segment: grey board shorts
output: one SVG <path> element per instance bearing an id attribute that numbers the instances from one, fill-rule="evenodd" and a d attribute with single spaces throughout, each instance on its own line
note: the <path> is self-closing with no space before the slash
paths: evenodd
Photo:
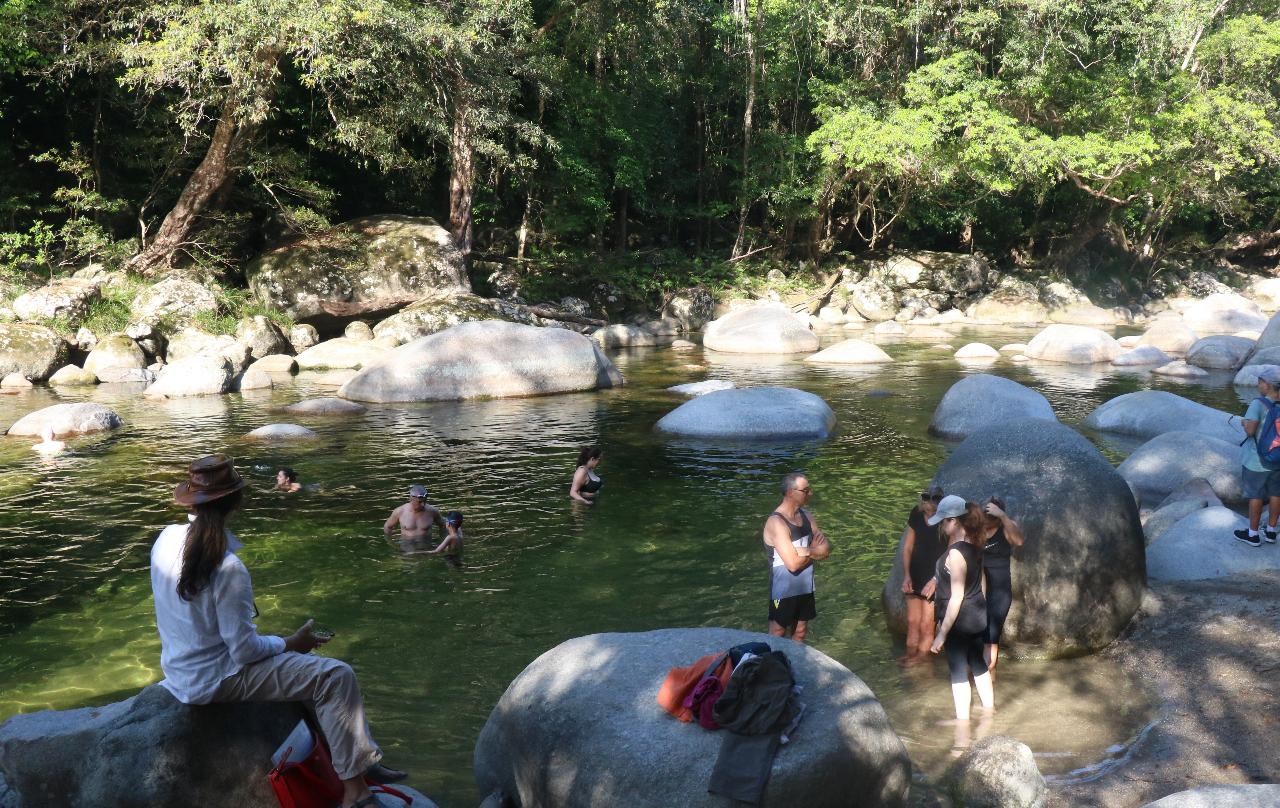
<path id="1" fill-rule="evenodd" d="M 1266 499 L 1272 497 L 1280 497 L 1280 471 L 1254 471 L 1242 466 L 1241 472 L 1242 488 L 1244 499 Z"/>

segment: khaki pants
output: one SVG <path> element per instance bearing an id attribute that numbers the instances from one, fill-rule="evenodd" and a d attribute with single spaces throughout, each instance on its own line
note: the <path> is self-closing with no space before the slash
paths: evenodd
<path id="1" fill-rule="evenodd" d="M 371 738 L 355 673 L 347 663 L 335 659 L 291 652 L 286 652 L 246 666 L 221 682 L 213 697 L 212 702 L 295 701 L 309 702 L 331 750 L 334 767 L 339 777 L 345 779 L 360 776 L 382 758 L 382 752 Z"/>

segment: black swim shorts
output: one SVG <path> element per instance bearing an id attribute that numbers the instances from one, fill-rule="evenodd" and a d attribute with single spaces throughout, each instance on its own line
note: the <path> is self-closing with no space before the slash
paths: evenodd
<path id="1" fill-rule="evenodd" d="M 808 621 L 816 617 L 816 601 L 814 593 L 808 593 L 779 600 L 770 600 L 769 607 L 769 620 L 783 627 L 790 627 L 801 621 Z"/>

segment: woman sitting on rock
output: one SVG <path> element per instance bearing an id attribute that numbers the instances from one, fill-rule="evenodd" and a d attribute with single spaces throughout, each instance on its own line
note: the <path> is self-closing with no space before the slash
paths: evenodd
<path id="1" fill-rule="evenodd" d="M 1004 624 L 1012 603 L 1011 568 L 1012 549 L 1023 545 L 1024 537 L 1018 524 L 1006 514 L 1003 500 L 993 496 L 982 506 L 985 515 L 983 536 L 985 544 L 982 556 L 982 565 L 986 579 L 985 594 L 987 605 L 987 626 L 984 636 L 985 649 L 984 656 L 988 668 L 993 674 L 998 660 L 998 651 Z"/>
<path id="2" fill-rule="evenodd" d="M 195 460 L 189 467 L 189 479 L 176 487 L 175 500 L 195 513 L 189 523 L 166 526 L 151 550 L 151 577 L 158 629 L 162 644 L 161 665 L 166 678 L 160 683 L 178 700 L 187 704 L 251 701 L 311 701 L 318 724 L 330 746 L 334 767 L 344 786 L 341 808 L 358 808 L 378 805 L 364 778 L 385 782 L 403 779 L 406 774 L 380 766 L 381 751 L 370 737 L 358 684 L 351 667 L 342 661 L 308 654 L 329 639 L 314 633 L 312 619 L 288 637 L 260 636 L 252 620 L 257 616 L 249 573 L 235 552 L 241 545 L 225 525 L 242 502 L 244 482 L 226 455 L 216 454 Z"/>
<path id="3" fill-rule="evenodd" d="M 583 448 L 580 452 L 572 481 L 569 495 L 571 499 L 589 505 L 593 504 L 603 482 L 599 475 L 595 471 L 603 457 L 603 451 L 599 446 L 591 445 Z"/>
<path id="4" fill-rule="evenodd" d="M 903 538 L 901 554 L 904 573 L 902 588 L 906 602 L 907 629 L 906 652 L 903 662 L 909 664 L 925 659 L 933 640 L 935 617 L 932 582 L 936 563 L 946 547 L 939 538 L 938 527 L 927 524 L 927 519 L 933 516 L 943 495 L 941 488 L 933 487 L 920 493 L 920 502 L 911 510 Z"/>
<path id="5" fill-rule="evenodd" d="M 942 498 L 934 515 L 926 521 L 937 526 L 950 543 L 944 556 L 936 562 L 936 599 L 941 618 L 930 651 L 936 654 L 945 648 L 957 720 L 966 721 L 970 718 L 971 694 L 969 680 L 971 675 L 983 706 L 988 710 L 994 709 L 993 683 L 985 662 L 983 642 L 987 619 L 987 606 L 981 589 L 982 569 L 981 550 L 986 519 L 977 505 L 954 495 Z"/>

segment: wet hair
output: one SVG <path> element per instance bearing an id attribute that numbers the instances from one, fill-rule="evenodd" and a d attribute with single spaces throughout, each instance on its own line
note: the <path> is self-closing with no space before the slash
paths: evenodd
<path id="1" fill-rule="evenodd" d="M 297 481 L 298 476 L 296 471 L 289 467 L 283 467 L 278 470 L 283 473 L 288 481 L 292 483 Z"/>
<path id="2" fill-rule="evenodd" d="M 179 596 L 185 601 L 190 601 L 208 586 L 228 550 L 228 533 L 226 526 L 229 515 L 243 503 L 243 491 L 236 491 L 212 501 L 194 505 L 195 520 L 189 524 L 182 555 L 182 563 L 177 589 Z"/>
<path id="3" fill-rule="evenodd" d="M 597 445 L 586 446 L 581 449 L 578 457 L 577 466 L 585 466 L 590 460 L 602 457 L 604 453 L 602 448 Z"/>
<path id="4" fill-rule="evenodd" d="M 456 527 L 461 527 L 463 523 L 463 514 L 457 510 L 449 511 L 445 518 L 445 522 L 453 525 Z"/>
<path id="5" fill-rule="evenodd" d="M 966 502 L 966 511 L 964 515 L 958 518 L 960 523 L 964 530 L 966 538 L 970 543 L 982 545 L 986 522 L 985 514 L 978 504 L 971 502 Z"/>
<path id="6" fill-rule="evenodd" d="M 780 486 L 783 497 L 792 490 L 796 488 L 796 483 L 801 479 L 805 479 L 806 475 L 802 472 L 796 471 L 787 474 L 783 477 Z"/>

